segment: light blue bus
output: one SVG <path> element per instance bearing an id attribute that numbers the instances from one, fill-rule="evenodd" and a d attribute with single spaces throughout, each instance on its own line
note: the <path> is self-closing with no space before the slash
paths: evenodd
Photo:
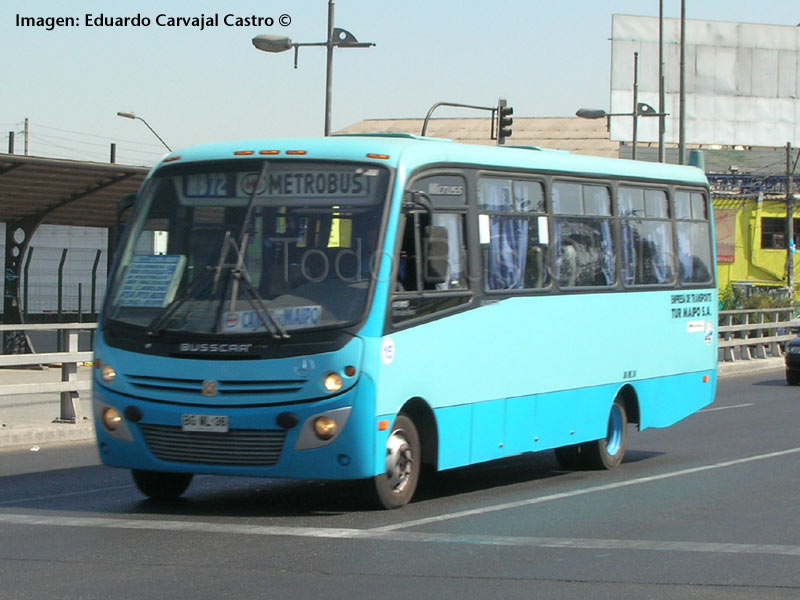
<path id="1" fill-rule="evenodd" d="M 697 168 L 582 156 L 532 147 L 488 147 L 402 134 L 258 140 L 191 147 L 168 155 L 146 178 L 120 245 L 98 329 L 93 397 L 100 456 L 106 464 L 131 469 L 138 488 L 149 497 L 171 499 L 184 493 L 195 473 L 306 479 L 363 479 L 380 507 L 397 508 L 412 499 L 423 464 L 441 470 L 552 448 L 564 468 L 614 468 L 623 460 L 629 422 L 642 429 L 669 426 L 713 401 L 716 383 L 716 298 L 712 208 L 705 175 Z"/>

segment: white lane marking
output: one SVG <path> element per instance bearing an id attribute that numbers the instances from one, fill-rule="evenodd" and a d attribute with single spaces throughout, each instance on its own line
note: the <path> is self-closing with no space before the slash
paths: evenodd
<path id="1" fill-rule="evenodd" d="M 0 523 L 21 526 L 84 527 L 157 531 L 179 531 L 197 533 L 294 537 L 311 538 L 384 540 L 393 543 L 402 542 L 458 544 L 570 549 L 639 550 L 757 555 L 781 555 L 800 556 L 800 545 L 786 545 L 726 543 L 713 543 L 666 540 L 643 540 L 559 538 L 524 536 L 490 536 L 482 535 L 365 530 L 361 529 L 264 526 L 228 523 L 85 517 L 74 517 L 46 515 L 10 514 L 0 513 Z"/>
<path id="2" fill-rule="evenodd" d="M 600 492 L 631 486 L 733 466 L 799 453 L 800 447 L 738 459 L 645 477 L 602 485 L 544 496 L 445 514 L 370 529 L 369 531 L 392 531 L 455 519 L 473 516 L 477 516 L 499 511 Z"/>
<path id="3" fill-rule="evenodd" d="M 744 404 L 719 407 L 709 408 L 698 411 L 696 412 L 700 413 L 725 410 L 753 406 L 753 403 L 748 403 Z"/>

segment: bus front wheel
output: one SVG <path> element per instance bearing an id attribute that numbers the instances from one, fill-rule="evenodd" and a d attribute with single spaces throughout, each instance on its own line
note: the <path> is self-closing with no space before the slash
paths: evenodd
<path id="1" fill-rule="evenodd" d="M 181 496 L 186 490 L 192 481 L 193 475 L 184 473 L 174 473 L 139 470 L 132 470 L 132 476 L 137 487 L 143 494 L 152 499 L 162 501 L 167 501 L 174 500 Z"/>
<path id="2" fill-rule="evenodd" d="M 385 471 L 373 478 L 375 493 L 379 507 L 387 509 L 395 509 L 403 506 L 410 501 L 416 489 L 419 479 L 421 467 L 421 446 L 419 436 L 413 421 L 401 413 L 395 420 L 386 445 L 385 464 Z"/>

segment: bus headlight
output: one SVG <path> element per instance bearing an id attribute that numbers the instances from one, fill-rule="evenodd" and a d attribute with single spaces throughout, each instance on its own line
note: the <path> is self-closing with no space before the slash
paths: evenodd
<path id="1" fill-rule="evenodd" d="M 332 372 L 325 376 L 324 382 L 324 386 L 327 391 L 332 393 L 340 391 L 343 385 L 342 377 L 338 373 Z"/>
<path id="2" fill-rule="evenodd" d="M 105 427 L 110 431 L 116 431 L 122 423 L 122 417 L 118 411 L 111 407 L 106 407 L 102 413 L 102 421 Z"/>
<path id="3" fill-rule="evenodd" d="M 116 376 L 116 371 L 110 364 L 106 364 L 102 366 L 100 373 L 102 380 L 107 383 L 111 383 L 115 380 Z"/>
<path id="4" fill-rule="evenodd" d="M 326 416 L 320 416 L 314 420 L 313 426 L 315 434 L 322 440 L 329 440 L 336 436 L 338 428 L 336 421 L 330 417 Z"/>

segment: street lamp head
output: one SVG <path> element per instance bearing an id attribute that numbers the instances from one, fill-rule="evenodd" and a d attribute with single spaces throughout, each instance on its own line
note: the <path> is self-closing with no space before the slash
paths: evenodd
<path id="1" fill-rule="evenodd" d="M 639 102 L 637 105 L 637 112 L 639 116 L 660 116 L 657 110 L 650 105 L 645 103 Z"/>
<path id="2" fill-rule="evenodd" d="M 293 45 L 291 40 L 288 36 L 284 36 L 271 34 L 262 34 L 253 38 L 252 41 L 253 45 L 258 49 L 263 51 L 276 53 L 285 51 L 291 49 Z"/>
<path id="3" fill-rule="evenodd" d="M 117 115 L 121 117 L 132 119 L 136 119 L 138 117 L 132 112 L 124 112 L 120 111 L 122 112 L 117 112 Z"/>
<path id="4" fill-rule="evenodd" d="M 597 119 L 604 118 L 610 115 L 601 109 L 592 109 L 582 108 L 576 111 L 576 116 L 586 119 Z"/>

